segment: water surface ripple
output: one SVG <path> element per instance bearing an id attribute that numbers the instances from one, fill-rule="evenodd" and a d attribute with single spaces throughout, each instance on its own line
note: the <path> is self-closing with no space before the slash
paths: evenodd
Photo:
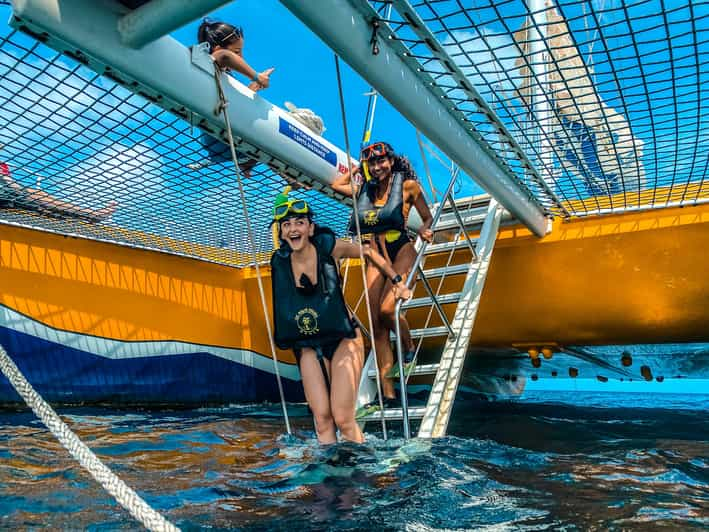
<path id="1" fill-rule="evenodd" d="M 709 520 L 709 397 L 650 398 L 637 394 L 630 406 L 608 394 L 583 397 L 577 393 L 572 401 L 482 402 L 474 400 L 458 401 L 449 437 L 434 441 L 392 439 L 387 442 L 371 432 L 364 447 L 344 445 L 323 449 L 315 444 L 306 409 L 293 404 L 295 435 L 285 437 L 277 405 L 166 411 L 73 408 L 59 411 L 72 428 L 116 473 L 182 529 L 295 530 L 442 530 L 490 529 L 501 530 L 596 530 L 707 529 Z M 137 524 L 81 469 L 33 416 L 27 412 L 5 411 L 0 412 L 0 527 L 13 529 L 41 527 L 102 530 L 135 529 Z"/>

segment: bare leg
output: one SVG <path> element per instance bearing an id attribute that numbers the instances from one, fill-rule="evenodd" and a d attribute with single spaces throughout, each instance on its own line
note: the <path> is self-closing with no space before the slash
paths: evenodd
<path id="1" fill-rule="evenodd" d="M 355 410 L 359 381 L 363 365 L 364 349 L 362 338 L 359 330 L 356 330 L 357 337 L 353 339 L 343 339 L 338 346 L 330 365 L 331 385 L 330 403 L 332 415 L 343 439 L 361 444 L 364 440 L 359 426 L 355 420 Z"/>
<path id="2" fill-rule="evenodd" d="M 393 382 L 385 377 L 393 366 L 394 362 L 389 333 L 389 328 L 381 322 L 380 315 L 382 292 L 384 288 L 386 280 L 379 270 L 372 265 L 368 265 L 366 273 L 370 301 L 373 308 L 371 309 L 374 332 L 373 336 L 376 349 L 377 361 L 382 389 L 384 398 L 395 398 L 395 393 Z"/>
<path id="3" fill-rule="evenodd" d="M 392 289 L 392 285 L 390 280 L 386 280 L 383 290 L 381 299 L 379 321 L 387 328 L 392 331 L 395 331 L 395 307 L 396 301 Z M 408 277 L 416 257 L 416 252 L 412 243 L 408 243 L 402 247 L 397 255 L 392 268 L 405 279 Z M 409 324 L 402 313 L 399 320 L 402 343 L 405 350 L 412 350 L 414 347 L 414 343 L 411 337 Z"/>
<path id="4" fill-rule="evenodd" d="M 59 200 L 41 190 L 22 186 L 11 177 L 8 166 L 4 163 L 0 167 L 0 175 L 6 186 L 13 190 L 17 197 L 25 199 L 27 202 L 33 204 L 38 210 L 43 209 L 63 214 L 84 218 L 90 221 L 102 221 L 110 217 L 116 209 L 118 204 L 113 200 L 104 208 L 99 210 L 95 210 L 79 207 L 71 203 Z"/>
<path id="5" fill-rule="evenodd" d="M 36 204 L 38 208 L 43 208 L 61 214 L 66 214 L 85 218 L 91 221 L 102 221 L 110 217 L 117 208 L 117 202 L 112 201 L 104 208 L 99 210 L 95 210 L 79 207 L 75 205 L 55 198 L 51 196 L 43 191 L 30 188 L 26 188 L 25 192 L 27 199 Z"/>
<path id="6" fill-rule="evenodd" d="M 320 363 L 314 350 L 310 348 L 303 348 L 300 360 L 300 369 L 306 400 L 314 416 L 315 428 L 319 443 L 324 444 L 336 443 L 336 431 L 330 407 L 330 400 L 326 383 Z"/>

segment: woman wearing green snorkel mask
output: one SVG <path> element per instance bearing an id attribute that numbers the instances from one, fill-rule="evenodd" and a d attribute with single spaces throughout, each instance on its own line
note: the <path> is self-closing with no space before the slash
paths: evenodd
<path id="1" fill-rule="evenodd" d="M 414 171 L 406 158 L 396 154 L 388 143 L 378 142 L 365 147 L 360 154 L 361 172 L 365 176 L 362 185 L 355 184 L 360 230 L 363 236 L 363 242 L 371 243 L 385 258 L 397 273 L 392 277 L 382 275 L 379 268 L 367 267 L 367 281 L 374 324 L 374 336 L 385 405 L 389 407 L 397 406 L 393 380 L 394 359 L 389 331 L 395 331 L 395 307 L 396 299 L 392 291 L 393 282 L 407 278 L 415 260 L 416 252 L 412 241 L 407 234 L 406 223 L 411 207 L 415 207 L 423 222 L 418 231 L 419 236 L 430 243 L 434 235 L 430 228 L 433 219 Z M 408 323 L 401 315 L 400 326 L 407 368 L 411 368 L 415 351 Z M 348 197 L 352 197 L 351 178 L 360 172 L 358 167 L 336 178 L 331 185 L 334 190 Z M 349 231 L 354 234 L 356 230 L 353 219 Z"/>
<path id="2" fill-rule="evenodd" d="M 355 408 L 359 380 L 364 358 L 364 348 L 360 331 L 345 305 L 337 261 L 342 258 L 359 258 L 360 252 L 387 277 L 394 277 L 396 273 L 383 257 L 370 248 L 337 239 L 331 230 L 313 223 L 313 213 L 305 200 L 288 198 L 288 186 L 285 193 L 278 196 L 274 206 L 274 223 L 278 224 L 278 236 L 281 246 L 271 257 L 274 325 L 274 340 L 280 349 L 294 349 L 301 375 L 306 399 L 313 413 L 318 441 L 322 444 L 336 443 L 337 428 L 344 440 L 361 443 L 364 436 L 355 420 Z M 412 293 L 400 280 L 393 289 L 396 298 L 408 299 Z"/>

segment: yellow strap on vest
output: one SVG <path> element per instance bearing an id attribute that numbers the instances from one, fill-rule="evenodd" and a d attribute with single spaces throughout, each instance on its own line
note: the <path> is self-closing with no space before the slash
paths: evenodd
<path id="1" fill-rule="evenodd" d="M 385 239 L 387 243 L 392 243 L 399 239 L 401 235 L 401 232 L 397 230 L 389 230 L 385 232 Z"/>

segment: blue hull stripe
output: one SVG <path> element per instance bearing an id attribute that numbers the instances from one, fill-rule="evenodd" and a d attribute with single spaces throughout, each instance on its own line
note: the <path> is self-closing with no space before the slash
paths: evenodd
<path id="1" fill-rule="evenodd" d="M 124 342 L 59 331 L 4 308 L 5 317 L 12 312 L 15 326 L 21 321 L 25 326 L 31 322 L 38 335 L 19 331 L 14 327 L 0 326 L 0 342 L 37 391 L 48 401 L 66 403 L 92 403 L 191 404 L 269 401 L 279 401 L 278 388 L 271 361 L 261 355 L 237 350 L 177 342 Z M 47 339 L 52 334 L 58 336 L 67 335 L 72 338 L 115 347 L 108 356 L 99 355 Z M 285 377 L 283 381 L 286 398 L 290 401 L 302 401 L 304 397 L 300 381 Z M 0 375 L 0 403 L 17 403 L 21 400 L 4 376 Z M 289 364 L 280 364 L 281 374 L 293 375 L 298 369 Z M 117 346 L 134 351 L 137 343 L 140 351 L 121 356 Z"/>

